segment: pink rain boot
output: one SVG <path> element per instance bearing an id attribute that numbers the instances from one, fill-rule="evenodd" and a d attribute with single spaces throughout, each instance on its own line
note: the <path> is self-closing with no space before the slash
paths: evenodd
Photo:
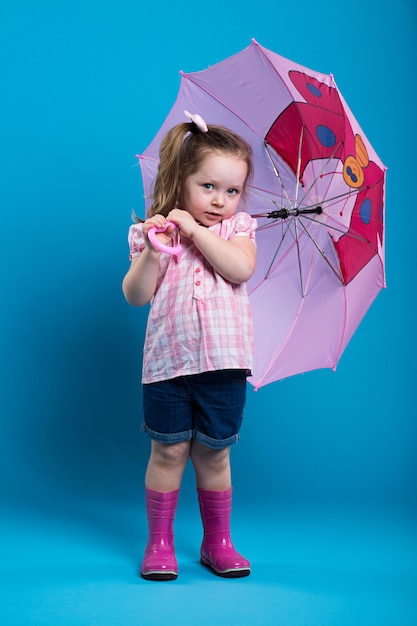
<path id="1" fill-rule="evenodd" d="M 232 488 L 223 492 L 209 491 L 198 488 L 198 498 L 204 531 L 204 535 L 200 553 L 202 564 L 212 570 L 216 575 L 228 578 L 244 577 L 250 575 L 250 562 L 237 552 L 236 552 L 230 538 L 230 520 L 232 496 Z"/>
<path id="2" fill-rule="evenodd" d="M 149 533 L 144 559 L 141 568 L 141 576 L 148 580 L 155 580 L 159 581 L 172 580 L 176 579 L 178 575 L 178 566 L 174 549 L 173 524 L 179 494 L 179 490 L 174 491 L 167 493 L 162 493 L 148 489 L 146 489 L 146 505 Z"/>

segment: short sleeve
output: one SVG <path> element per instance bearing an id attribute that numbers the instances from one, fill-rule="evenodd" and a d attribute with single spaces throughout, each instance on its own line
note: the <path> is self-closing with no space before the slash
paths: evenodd
<path id="1" fill-rule="evenodd" d="M 142 224 L 138 223 L 133 225 L 129 228 L 128 237 L 128 241 L 130 252 L 129 257 L 131 261 L 135 257 L 139 256 L 146 246 L 142 233 Z"/>
<path id="2" fill-rule="evenodd" d="M 232 231 L 230 234 L 230 238 L 237 236 L 247 236 L 255 242 L 255 236 L 257 225 L 257 220 L 245 212 L 242 211 L 235 214 L 234 219 L 232 225 Z"/>

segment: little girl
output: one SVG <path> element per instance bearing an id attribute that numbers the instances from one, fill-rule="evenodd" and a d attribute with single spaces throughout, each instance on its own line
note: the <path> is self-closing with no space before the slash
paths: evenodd
<path id="1" fill-rule="evenodd" d="M 153 203 L 144 222 L 131 225 L 129 232 L 131 266 L 123 281 L 123 292 L 128 302 L 136 307 L 151 303 L 145 342 L 142 379 L 144 420 L 143 429 L 153 440 L 145 480 L 149 535 L 141 570 L 142 578 L 153 580 L 171 580 L 177 578 L 178 567 L 174 549 L 173 524 L 182 477 L 190 457 L 195 471 L 198 496 L 204 532 L 200 555 L 202 564 L 223 577 L 242 577 L 250 574 L 250 562 L 235 550 L 230 537 L 231 485 L 230 446 L 238 440 L 246 394 L 246 378 L 252 367 L 253 333 L 246 283 L 254 271 L 256 258 L 255 235 L 256 220 L 237 209 L 252 171 L 251 148 L 243 139 L 224 127 L 206 124 L 200 116 L 185 113 L 192 121 L 179 124 L 170 130 L 161 144 L 159 168 L 154 187 Z M 180 238 L 182 252 L 180 260 L 154 246 L 148 236 L 151 228 L 157 228 L 159 242 L 164 247 Z"/>

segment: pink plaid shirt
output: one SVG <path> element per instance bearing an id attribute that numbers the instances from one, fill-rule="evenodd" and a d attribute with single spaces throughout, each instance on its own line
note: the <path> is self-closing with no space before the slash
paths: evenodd
<path id="1" fill-rule="evenodd" d="M 161 253 L 156 291 L 151 301 L 145 340 L 142 379 L 144 384 L 170 379 L 176 377 L 223 369 L 245 369 L 251 371 L 253 363 L 253 336 L 252 319 L 246 284 L 231 283 L 215 272 L 189 238 L 181 237 L 183 252 L 179 262 L 170 255 Z M 255 240 L 256 220 L 243 211 L 209 228 L 226 241 L 236 236 L 245 236 Z M 145 246 L 141 223 L 130 226 L 128 238 L 130 249 L 130 258 L 140 255 Z"/>

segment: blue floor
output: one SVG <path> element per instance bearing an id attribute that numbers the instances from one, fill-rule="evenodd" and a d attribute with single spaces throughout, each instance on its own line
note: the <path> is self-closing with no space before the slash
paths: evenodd
<path id="1" fill-rule="evenodd" d="M 349 512 L 317 506 L 315 510 L 282 504 L 261 519 L 239 503 L 233 510 L 233 537 L 236 547 L 252 561 L 251 577 L 238 580 L 225 580 L 215 577 L 197 562 L 201 528 L 197 506 L 180 500 L 175 526 L 180 575 L 176 581 L 161 583 L 144 581 L 136 575 L 144 546 L 146 525 L 142 506 L 139 498 L 137 509 L 125 506 L 75 503 L 49 514 L 46 510 L 17 511 L 10 508 L 3 512 L 0 523 L 1 557 L 1 622 L 6 625 L 125 626 L 175 624 L 187 626 L 214 624 L 302 626 L 415 626 L 417 622 L 417 529 L 415 516 L 400 511 L 374 508 L 370 512 L 357 507 Z"/>

